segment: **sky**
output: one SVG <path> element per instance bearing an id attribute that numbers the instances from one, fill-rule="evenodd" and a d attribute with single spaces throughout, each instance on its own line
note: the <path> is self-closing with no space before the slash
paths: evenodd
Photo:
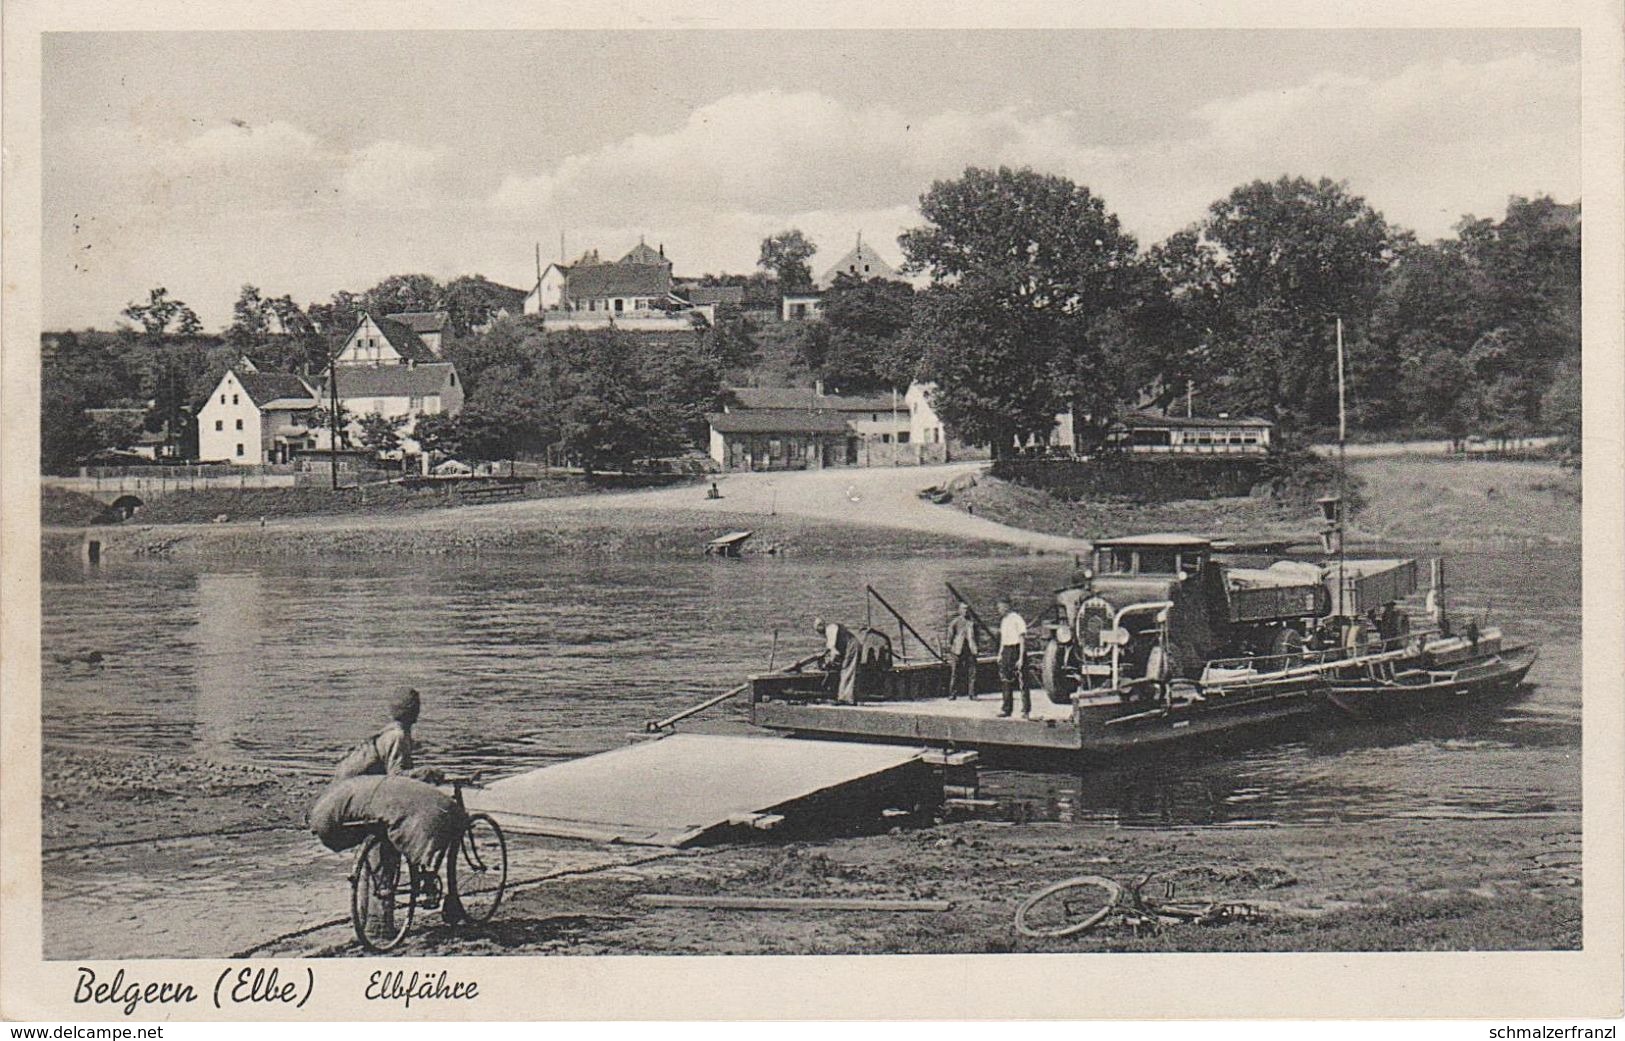
<path id="1" fill-rule="evenodd" d="M 307 303 L 399 273 L 476 274 L 528 289 L 537 263 L 593 248 L 618 257 L 641 239 L 664 246 L 679 276 L 753 270 L 763 236 L 797 226 L 819 246 L 814 272 L 838 259 L 859 234 L 898 264 L 897 234 L 917 224 L 920 193 L 971 166 L 1027 166 L 1089 186 L 1145 246 L 1199 220 L 1209 205 L 1246 181 L 1290 174 L 1343 180 L 1391 221 L 1429 239 L 1448 235 L 1463 215 L 1500 216 L 1510 195 L 1580 198 L 1579 34 L 1566 30 L 1312 31 L 649 31 L 607 32 L 50 33 L 43 50 L 43 290 L 45 328 L 113 327 L 123 306 L 160 284 L 191 305 L 210 329 L 224 327 L 242 284 Z"/>

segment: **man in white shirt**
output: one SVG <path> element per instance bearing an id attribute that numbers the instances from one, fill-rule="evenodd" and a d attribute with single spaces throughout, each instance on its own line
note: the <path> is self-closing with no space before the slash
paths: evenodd
<path id="1" fill-rule="evenodd" d="M 1012 607 L 1007 599 L 999 599 L 997 609 L 1001 616 L 999 627 L 1000 640 L 999 661 L 999 674 L 1003 699 L 1000 717 L 1010 717 L 1013 712 L 1013 692 L 1015 685 L 1021 687 L 1023 718 L 1031 718 L 1031 697 L 1024 678 L 1025 637 L 1028 629 L 1025 621 Z"/>

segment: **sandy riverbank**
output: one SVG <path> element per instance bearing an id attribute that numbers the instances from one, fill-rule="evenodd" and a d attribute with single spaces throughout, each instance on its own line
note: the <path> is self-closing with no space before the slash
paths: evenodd
<path id="1" fill-rule="evenodd" d="M 718 481 L 724 498 L 709 501 L 699 486 L 567 496 L 442 509 L 272 518 L 209 524 L 127 524 L 44 530 L 45 556 L 75 560 L 85 537 L 98 539 L 104 558 L 164 557 L 456 554 L 513 551 L 622 557 L 690 555 L 725 531 L 752 530 L 749 553 L 816 555 L 1018 552 L 1070 554 L 1085 551 L 1089 539 L 1138 531 L 1171 530 L 1236 537 L 1314 539 L 1320 521 L 1312 509 L 1290 508 L 1267 499 L 1243 498 L 1138 505 L 1120 502 L 1064 503 L 1041 493 L 981 476 L 983 463 L 931 467 L 726 475 Z M 1553 463 L 1501 461 L 1417 454 L 1360 458 L 1350 467 L 1363 481 L 1367 506 L 1352 520 L 1351 542 L 1395 542 L 1453 548 L 1502 543 L 1578 544 L 1580 533 L 1580 478 Z M 951 505 L 937 505 L 919 497 L 920 490 L 976 474 L 979 484 L 955 495 Z"/>
<path id="2" fill-rule="evenodd" d="M 1071 553 L 1085 546 L 1071 537 L 1028 530 L 934 505 L 919 498 L 919 490 L 981 469 L 978 463 L 930 467 L 727 475 L 718 481 L 723 498 L 708 500 L 703 487 L 690 486 L 621 493 L 603 493 L 408 512 L 270 518 L 212 524 L 147 525 L 136 522 L 96 527 L 48 529 L 44 534 L 47 555 L 75 558 L 86 536 L 99 540 L 104 557 L 274 556 L 330 553 L 382 555 L 521 551 L 637 557 L 697 554 L 706 541 L 731 530 L 754 530 L 747 552 L 792 554 L 1038 552 Z"/>

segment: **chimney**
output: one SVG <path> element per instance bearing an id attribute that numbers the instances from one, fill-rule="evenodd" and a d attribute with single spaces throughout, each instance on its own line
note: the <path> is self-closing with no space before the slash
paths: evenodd
<path id="1" fill-rule="evenodd" d="M 825 397 L 824 383 L 822 379 L 817 379 L 815 382 L 815 397 L 820 398 Z"/>
<path id="2" fill-rule="evenodd" d="M 665 256 L 664 251 L 664 247 L 663 242 L 659 244 L 658 250 L 659 254 L 663 259 Z"/>

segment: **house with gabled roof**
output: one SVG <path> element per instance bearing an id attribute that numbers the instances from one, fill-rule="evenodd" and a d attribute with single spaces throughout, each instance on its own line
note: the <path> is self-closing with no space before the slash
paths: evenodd
<path id="1" fill-rule="evenodd" d="M 339 351 L 334 361 L 341 366 L 373 366 L 436 362 L 440 359 L 411 325 L 391 317 L 376 317 L 363 310 L 358 315 L 356 326 Z"/>
<path id="2" fill-rule="evenodd" d="M 252 465 L 286 462 L 294 451 L 315 446 L 314 414 L 321 404 L 315 388 L 302 377 L 294 374 L 258 372 L 239 365 L 228 370 L 197 412 L 199 461 Z"/>
<path id="3" fill-rule="evenodd" d="M 462 410 L 465 397 L 462 382 L 451 362 L 436 361 L 427 363 L 409 362 L 401 365 L 339 366 L 336 371 L 337 381 L 336 396 L 348 421 L 348 433 L 352 443 L 358 443 L 363 417 L 374 413 L 397 421 L 402 440 L 401 451 L 406 454 L 419 454 L 420 448 L 411 435 L 420 416 L 441 414 L 456 415 Z M 325 375 L 317 389 L 324 404 L 334 395 L 331 375 Z M 323 448 L 327 444 L 325 432 L 318 438 Z"/>
<path id="4" fill-rule="evenodd" d="M 573 264 L 551 263 L 538 274 L 537 285 L 525 299 L 525 314 L 544 314 L 550 311 L 568 311 L 593 315 L 628 315 L 634 312 L 664 311 L 671 305 L 684 305 L 672 293 L 671 261 L 665 257 L 663 243 L 657 250 L 641 242 L 617 261 L 602 262 L 596 249 L 585 253 Z"/>
<path id="5" fill-rule="evenodd" d="M 409 311 L 393 313 L 385 316 L 388 320 L 394 321 L 406 326 L 414 332 L 428 349 L 437 357 L 441 355 L 443 338 L 450 326 L 450 312 L 445 310 L 433 311 Z"/>
<path id="6" fill-rule="evenodd" d="M 872 246 L 864 243 L 860 232 L 857 237 L 856 245 L 832 265 L 817 279 L 816 286 L 820 289 L 829 289 L 838 276 L 847 275 L 866 281 L 874 278 L 897 279 L 896 270 L 880 256 Z"/>

